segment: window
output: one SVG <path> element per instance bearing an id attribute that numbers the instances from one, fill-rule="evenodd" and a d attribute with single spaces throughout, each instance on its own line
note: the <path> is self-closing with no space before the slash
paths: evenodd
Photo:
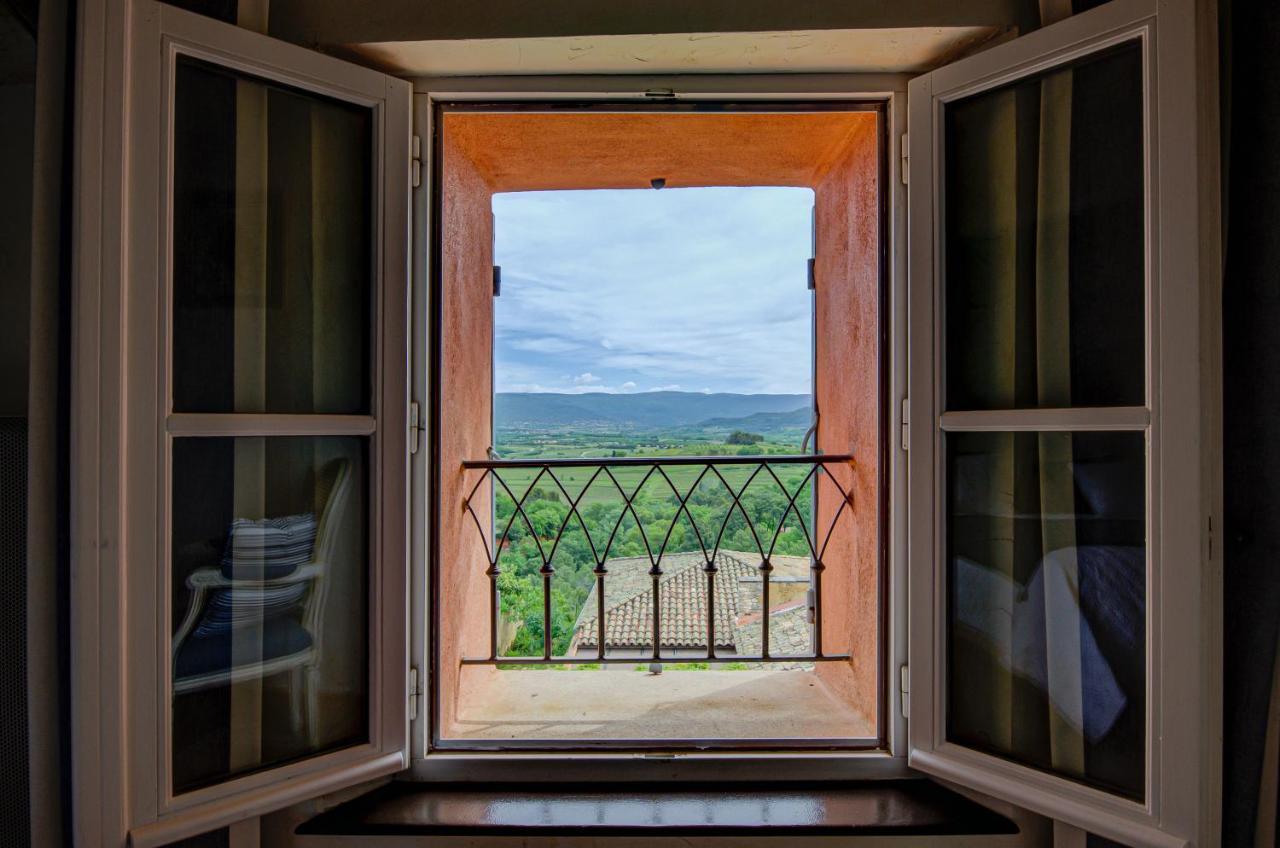
<path id="1" fill-rule="evenodd" d="M 814 257 L 817 448 L 794 461 L 851 490 L 859 534 L 848 559 L 808 557 L 804 606 L 816 610 L 805 662 L 848 670 L 849 698 L 875 726 L 836 745 L 748 734 L 734 767 L 762 768 L 784 750 L 799 772 L 863 776 L 913 768 L 1130 845 L 1213 844 L 1215 827 L 1216 491 L 1216 288 L 1211 79 L 1192 0 L 1117 0 L 917 77 L 910 84 L 862 79 L 836 101 L 829 78 L 794 82 L 798 101 L 763 100 L 760 80 L 690 79 L 691 96 L 617 98 L 633 82 L 573 81 L 602 95 L 541 93 L 524 107 L 420 94 L 413 141 L 408 83 L 146 0 L 134 0 L 123 35 L 86 10 L 85 70 L 108 96 L 80 101 L 73 508 L 75 755 L 78 830 L 97 844 L 159 846 L 377 778 L 502 759 L 508 744 L 447 748 L 441 693 L 458 691 L 462 669 L 500 666 L 498 572 L 483 567 L 495 494 L 475 484 L 509 469 L 492 458 L 493 193 L 561 188 L 583 146 L 634 163 L 627 187 L 645 192 L 662 170 L 641 157 L 679 140 L 665 122 L 751 125 L 699 161 L 799 170 L 773 184 L 814 189 L 819 240 L 829 225 L 850 248 Z M 843 163 L 792 156 L 825 137 L 828 155 L 858 150 L 865 182 L 829 181 Z M 616 130 L 539 136 L 535 125 L 591 118 Z M 795 588 L 782 579 L 760 574 L 761 612 Z M 770 131 L 769 118 L 802 146 L 751 147 Z M 610 659 L 607 643 L 583 639 L 581 665 Z M 459 517 L 475 497 L 480 533 L 465 537 Z M 839 596 L 867 605 L 840 619 L 824 603 Z M 605 746 L 596 756 L 623 770 L 634 752 Z M 561 662 L 544 635 L 525 660 Z M 714 595 L 720 567 L 692 572 Z M 850 502 L 818 493 L 815 515 Z M 775 645 L 761 627 L 757 661 Z M 716 768 L 693 744 L 679 753 Z M 703 650 L 718 650 L 712 614 Z M 449 614 L 467 643 L 439 627 Z"/>
<path id="2" fill-rule="evenodd" d="M 118 637 L 101 638 L 104 657 L 119 643 L 128 659 L 99 678 L 101 689 L 80 687 L 88 699 L 120 697 L 123 735 L 129 746 L 113 755 L 128 767 L 125 811 L 132 845 L 164 844 L 221 823 L 204 818 L 213 805 L 241 807 L 404 768 L 406 662 L 404 630 L 407 532 L 406 222 L 408 189 L 408 85 L 157 3 L 140 2 L 134 12 L 130 114 L 138 141 L 128 149 L 130 184 L 127 273 L 120 279 L 122 354 L 130 377 L 103 393 L 104 402 L 128 412 L 120 435 L 120 499 L 103 495 L 92 511 L 121 506 L 123 521 L 101 572 L 100 597 L 128 598 Z M 92 797 L 112 798 L 111 755 L 105 755 Z M 79 759 L 76 768 L 93 775 L 94 760 Z"/>
<path id="3" fill-rule="evenodd" d="M 170 585 L 172 596 L 172 782 L 175 795 L 299 757 L 368 741 L 368 667 L 369 523 L 373 512 L 367 456 L 375 436 L 325 431 L 321 414 L 372 418 L 371 317 L 374 310 L 370 176 L 373 111 L 280 86 L 180 56 L 174 73 L 172 343 L 169 484 Z M 219 435 L 184 435 L 183 425 L 199 427 L 212 419 L 223 423 Z M 290 415 L 280 430 L 264 428 L 251 415 Z M 326 218 L 343 223 L 328 230 Z"/>
<path id="4" fill-rule="evenodd" d="M 1213 826 L 1200 797 L 1214 747 L 1203 656 L 1215 637 L 1202 603 L 1210 497 L 1200 461 L 1199 274 L 1194 243 L 1170 237 L 1195 219 L 1171 198 L 1196 196 L 1194 155 L 1169 133 L 1187 106 L 1163 95 L 1193 51 L 1186 29 L 1143 3 L 1115 3 L 912 81 L 911 93 L 912 230 L 911 451 L 911 763 L 1126 843 L 1163 844 L 1167 833 L 1196 841 Z"/>
<path id="5" fill-rule="evenodd" d="M 681 106 L 603 103 L 589 109 L 547 111 L 538 104 L 446 104 L 437 113 L 439 255 L 436 276 L 437 506 L 433 572 L 433 747 L 451 750 L 705 748 L 884 748 L 883 479 L 887 402 L 882 387 L 882 186 L 884 110 L 875 102 Z M 788 392 L 758 393 L 780 369 Z M 743 303 L 768 302 L 748 326 Z"/>
<path id="6" fill-rule="evenodd" d="M 943 105 L 945 165 L 943 309 L 946 341 L 942 360 L 948 653 L 947 738 L 1142 800 L 1144 795 L 1148 441 L 1145 372 L 1141 44 L 1128 41 L 1115 49 Z M 1024 421 L 1023 408 L 1070 410 L 1080 418 L 1062 429 L 1033 431 L 962 430 L 965 412 L 1001 410 L 1010 428 Z M 1111 424 L 1093 410 L 1127 413 L 1131 421 Z M 1105 127 L 1107 144 L 1091 137 Z"/>

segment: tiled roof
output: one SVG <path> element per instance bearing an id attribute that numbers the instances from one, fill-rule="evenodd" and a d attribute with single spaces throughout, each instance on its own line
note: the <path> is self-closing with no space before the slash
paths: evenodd
<path id="1" fill-rule="evenodd" d="M 774 657 L 797 656 L 808 654 L 812 649 L 812 627 L 810 623 L 808 607 L 803 601 L 797 600 L 772 609 L 770 616 L 770 651 Z M 737 629 L 737 651 L 743 655 L 759 655 L 761 650 L 761 637 L 760 616 L 758 611 L 740 618 Z"/>
<path id="2" fill-rule="evenodd" d="M 704 557 L 697 552 L 669 555 L 662 559 L 663 574 L 659 584 L 662 648 L 705 648 L 707 623 L 707 577 Z M 613 559 L 607 562 L 605 632 L 606 646 L 610 648 L 641 648 L 652 646 L 653 619 L 653 591 L 648 559 L 642 557 Z M 721 550 L 716 556 L 715 595 L 715 639 L 717 648 L 735 649 L 741 637 L 738 631 L 740 618 L 754 612 L 758 621 L 758 588 L 759 575 L 759 556 Z M 596 592 L 593 588 L 581 612 L 575 630 L 573 645 L 580 648 L 596 648 L 598 636 Z"/>

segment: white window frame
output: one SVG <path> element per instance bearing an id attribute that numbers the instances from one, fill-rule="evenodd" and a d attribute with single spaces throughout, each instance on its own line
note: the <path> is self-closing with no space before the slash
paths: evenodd
<path id="1" fill-rule="evenodd" d="M 78 109 L 83 129 L 77 143 L 76 297 L 74 305 L 73 522 L 73 778 L 76 845 L 163 845 L 404 768 L 407 763 L 408 345 L 408 227 L 410 88 L 407 82 L 151 0 L 115 0 L 105 4 L 82 4 Z M 368 107 L 373 114 L 374 206 L 373 408 L 364 416 L 208 415 L 170 413 L 169 351 L 173 70 L 178 55 L 192 56 L 237 71 Z M 230 779 L 175 796 L 170 781 L 171 664 L 170 577 L 168 534 L 169 442 L 176 436 L 360 435 L 369 437 L 368 741 Z M 106 76 L 94 80 L 86 69 L 103 69 Z"/>
<path id="2" fill-rule="evenodd" d="M 1215 31 L 1210 4 L 1184 0 L 1117 0 L 917 78 L 910 84 L 910 192 L 911 402 L 914 418 L 910 443 L 911 766 L 1126 844 L 1158 846 L 1214 845 L 1218 838 L 1220 651 L 1220 546 L 1211 546 L 1212 517 L 1220 515 L 1218 363 L 1219 289 L 1216 175 Z M 942 105 L 1053 67 L 1133 38 L 1143 43 L 1145 84 L 1147 405 L 1132 408 L 942 412 L 941 211 Z M 1147 770 L 1145 801 L 1137 802 L 945 740 L 945 594 L 943 432 L 1126 430 L 1148 433 Z"/>
<path id="3" fill-rule="evenodd" d="M 414 79 L 414 132 L 420 139 L 422 183 L 414 195 L 413 397 L 424 411 L 424 427 L 429 423 L 428 400 L 433 397 L 429 380 L 429 311 L 433 202 L 431 184 L 435 171 L 432 122 L 437 104 L 455 102 L 511 103 L 548 102 L 652 101 L 651 91 L 671 91 L 676 101 L 856 101 L 885 103 L 887 120 L 886 233 L 890 331 L 889 442 L 887 482 L 891 498 L 885 542 L 889 547 L 886 611 L 888 617 L 886 728 L 887 750 L 813 754 L 794 751 L 743 753 L 729 750 L 681 752 L 673 769 L 679 774 L 687 763 L 690 774 L 701 774 L 721 763 L 726 773 L 740 771 L 747 762 L 777 770 L 780 762 L 799 764 L 796 774 L 841 779 L 906 775 L 907 724 L 898 670 L 907 662 L 906 457 L 899 444 L 907 379 L 906 190 L 900 146 L 906 127 L 908 74 L 842 74 L 628 75 L 500 77 L 427 77 Z M 619 771 L 614 763 L 638 763 L 633 753 L 586 750 L 562 754 L 505 754 L 434 751 L 430 748 L 431 703 L 425 673 L 420 673 L 421 705 L 410 731 L 413 775 L 422 779 L 458 776 L 499 761 L 501 770 L 519 762 L 530 776 L 580 768 L 583 778 L 648 779 L 652 775 L 643 766 Z M 411 651 L 414 667 L 426 671 L 430 662 L 429 527 L 430 433 L 424 429 L 412 470 L 414 508 Z"/>

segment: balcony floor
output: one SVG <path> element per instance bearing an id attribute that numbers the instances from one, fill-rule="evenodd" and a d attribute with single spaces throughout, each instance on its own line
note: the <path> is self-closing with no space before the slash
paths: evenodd
<path id="1" fill-rule="evenodd" d="M 463 668 L 458 722 L 443 733 L 445 740 L 596 740 L 801 739 L 845 740 L 875 736 L 874 725 L 842 701 L 810 670 L 667 670 L 659 676 L 632 670 L 498 670 L 480 665 Z"/>

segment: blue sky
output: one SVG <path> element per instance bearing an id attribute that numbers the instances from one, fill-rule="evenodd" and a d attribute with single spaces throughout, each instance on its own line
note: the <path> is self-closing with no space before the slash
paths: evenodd
<path id="1" fill-rule="evenodd" d="M 502 294 L 496 301 L 495 377 L 497 391 L 625 392 L 667 389 L 723 392 L 804 393 L 810 390 L 811 293 L 806 289 L 806 263 L 811 253 L 810 213 L 814 194 L 806 188 L 754 187 L 499 193 L 492 199 L 497 226 L 496 261 L 502 268 Z"/>

